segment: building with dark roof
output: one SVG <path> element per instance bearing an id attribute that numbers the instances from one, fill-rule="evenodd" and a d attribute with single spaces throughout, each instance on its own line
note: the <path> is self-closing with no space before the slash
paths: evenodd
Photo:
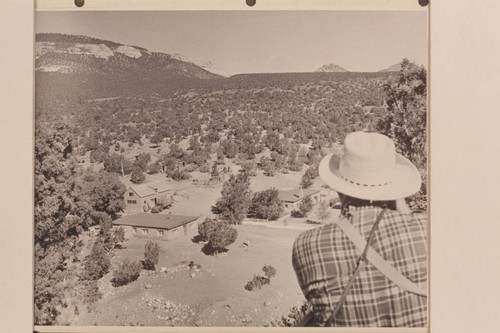
<path id="1" fill-rule="evenodd" d="M 195 228 L 199 222 L 201 216 L 189 216 L 165 214 L 139 213 L 137 214 L 123 216 L 113 222 L 113 226 L 120 226 L 124 228 L 127 235 L 130 236 L 137 236 L 159 238 L 169 239 L 181 234 L 187 234 L 188 231 Z"/>

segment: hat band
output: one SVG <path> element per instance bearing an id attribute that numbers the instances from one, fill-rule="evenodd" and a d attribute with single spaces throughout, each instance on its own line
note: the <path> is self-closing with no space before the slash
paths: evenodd
<path id="1" fill-rule="evenodd" d="M 346 181 L 350 182 L 351 183 L 359 186 L 372 187 L 376 187 L 385 186 L 391 183 L 393 181 L 389 181 L 385 183 L 381 184 L 364 184 L 353 181 L 347 178 L 342 175 L 339 176 Z"/>

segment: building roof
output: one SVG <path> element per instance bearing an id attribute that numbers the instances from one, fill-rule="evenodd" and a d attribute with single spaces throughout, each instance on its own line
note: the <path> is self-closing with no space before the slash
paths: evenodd
<path id="1" fill-rule="evenodd" d="M 139 197 L 144 197 L 148 196 L 153 195 L 157 192 L 157 193 L 161 193 L 169 191 L 168 184 L 161 182 L 150 182 L 152 183 L 148 183 L 129 186 L 135 192 L 136 192 Z"/>
<path id="2" fill-rule="evenodd" d="M 315 188 L 308 188 L 310 189 L 305 189 L 303 190 L 304 196 L 307 196 L 315 194 L 320 192 L 320 190 Z"/>
<path id="3" fill-rule="evenodd" d="M 129 215 L 121 217 L 113 222 L 114 225 L 123 225 L 137 227 L 142 227 L 160 229 L 170 230 L 174 229 L 198 219 L 197 216 L 169 215 L 162 214 L 142 213 L 137 214 Z"/>
<path id="4" fill-rule="evenodd" d="M 169 191 L 170 189 L 169 184 L 165 182 L 152 182 L 147 185 L 153 188 L 155 188 L 159 191 L 157 192 L 162 192 Z"/>
<path id="5" fill-rule="evenodd" d="M 295 203 L 301 200 L 302 198 L 319 192 L 319 190 L 317 189 L 295 189 L 291 190 L 280 190 L 278 194 L 278 197 L 281 201 L 286 202 Z"/>
<path id="6" fill-rule="evenodd" d="M 300 190 L 294 189 L 296 190 L 283 190 L 279 191 L 278 196 L 279 199 L 284 202 L 296 202 L 300 201 L 301 197 L 301 195 Z"/>

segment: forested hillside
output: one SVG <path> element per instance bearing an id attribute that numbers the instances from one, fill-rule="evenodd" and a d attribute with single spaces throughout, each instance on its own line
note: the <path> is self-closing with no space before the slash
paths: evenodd
<path id="1" fill-rule="evenodd" d="M 300 80 L 294 76 L 280 80 L 266 75 L 250 75 L 246 78 L 236 77 L 222 84 L 215 82 L 212 87 L 197 87 L 180 91 L 164 96 L 157 94 L 146 96 L 119 96 L 107 99 L 56 99 L 52 97 L 37 96 L 37 123 L 50 123 L 58 118 L 75 125 L 75 135 L 88 150 L 94 150 L 104 145 L 101 150 L 105 151 L 118 140 L 133 143 L 146 137 L 156 144 L 162 141 L 177 142 L 189 136 L 199 136 L 201 142 L 217 143 L 228 140 L 238 145 L 237 153 L 259 148 L 246 147 L 242 141 L 246 140 L 256 145 L 269 143 L 264 139 L 273 132 L 279 134 L 290 144 L 306 144 L 312 142 L 314 147 L 321 147 L 340 140 L 348 133 L 355 130 L 372 129 L 375 123 L 386 114 L 383 85 L 390 76 L 384 75 L 363 74 L 347 75 L 329 73 L 328 78 L 304 76 Z"/>

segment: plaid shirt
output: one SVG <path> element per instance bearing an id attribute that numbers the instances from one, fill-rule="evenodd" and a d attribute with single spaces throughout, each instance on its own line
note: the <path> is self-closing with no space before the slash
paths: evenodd
<path id="1" fill-rule="evenodd" d="M 334 223 L 302 233 L 295 242 L 293 248 L 293 265 L 302 291 L 313 307 L 314 315 L 314 326 L 324 326 L 355 269 L 358 257 L 354 245 L 338 226 Z M 333 326 L 423 327 L 427 326 L 427 298 L 410 293 L 396 285 L 375 268 L 371 263 L 367 262 L 361 270 L 333 322 Z M 421 214 L 404 215 L 388 209 L 379 224 L 370 246 L 403 275 L 424 289 L 427 283 L 427 220 L 425 215 Z M 350 208 L 350 221 L 360 234 L 367 238 L 378 215 L 382 209 L 377 207 Z"/>

